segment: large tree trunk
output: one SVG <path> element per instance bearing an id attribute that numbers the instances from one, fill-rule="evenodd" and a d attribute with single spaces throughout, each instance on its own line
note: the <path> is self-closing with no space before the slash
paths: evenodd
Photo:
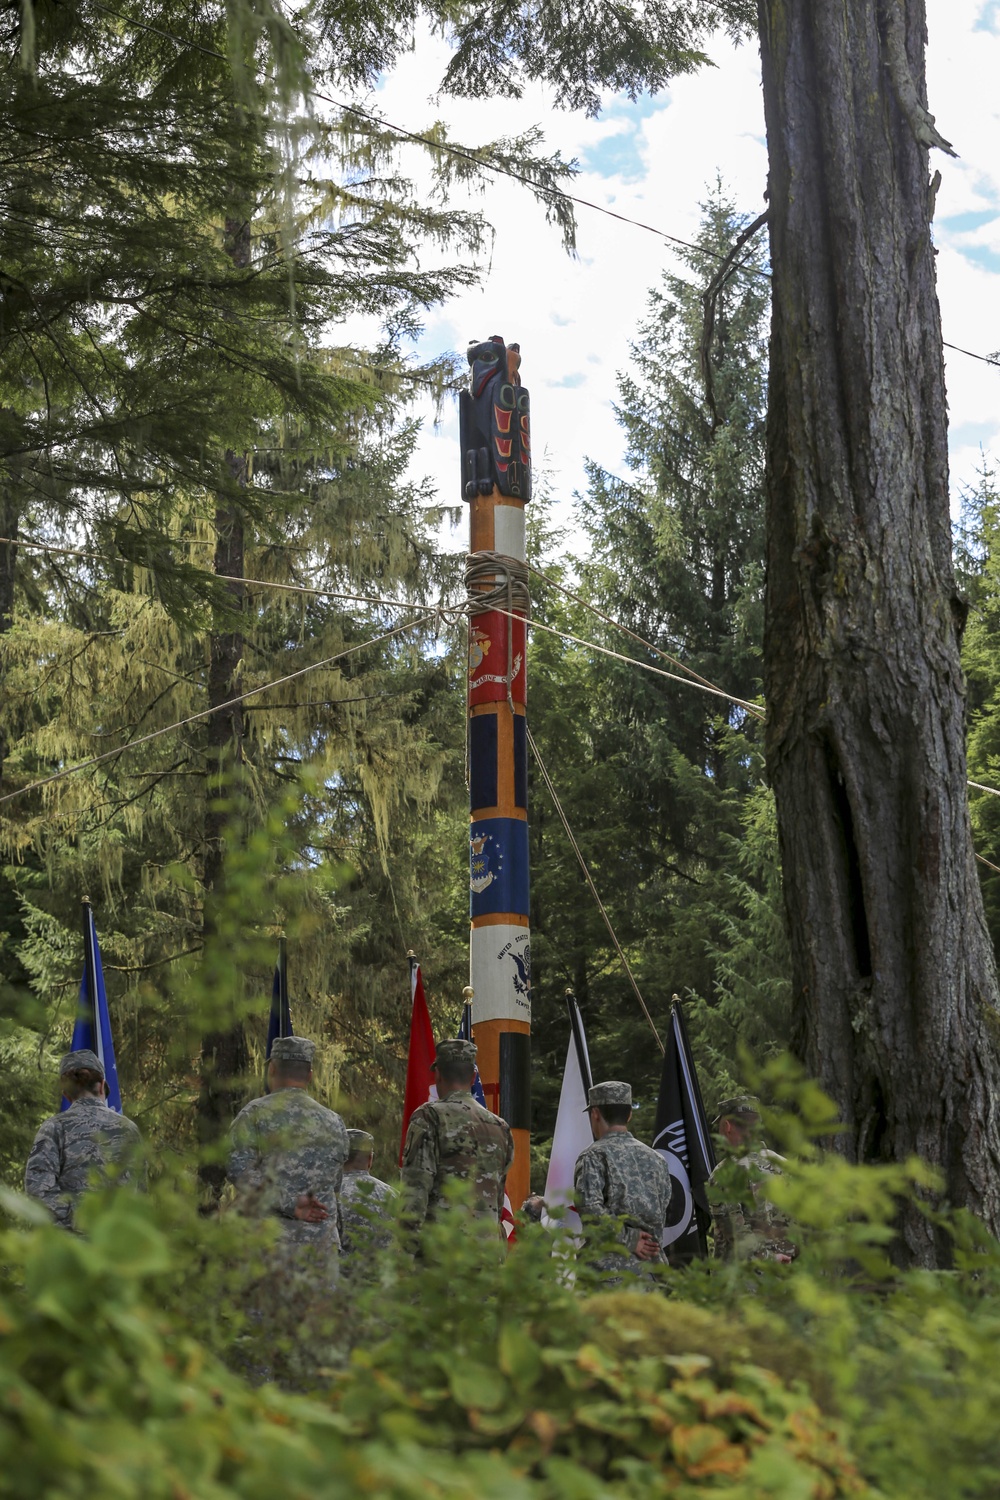
<path id="1" fill-rule="evenodd" d="M 931 242 L 927 147 L 934 134 L 925 109 L 923 0 L 759 0 L 768 145 L 773 296 L 767 467 L 768 569 L 765 649 L 768 766 L 776 797 L 786 904 L 791 929 L 798 1045 L 805 1063 L 836 1101 L 847 1128 L 840 1147 L 856 1161 L 903 1160 L 914 1152 L 943 1170 L 949 1198 L 1000 1231 L 997 978 L 980 898 L 967 810 L 964 693 L 959 651 L 964 611 L 952 574 L 942 345 Z M 947 1259 L 947 1244 L 915 1212 L 903 1216 L 899 1254 L 904 1261 L 932 1266 Z"/>
<path id="2" fill-rule="evenodd" d="M 201 1085 L 198 1110 L 199 1138 L 204 1152 L 199 1171 L 212 1199 L 216 1200 L 225 1180 L 225 1166 L 218 1153 L 221 1141 L 243 1101 L 249 1057 L 242 1019 L 234 1013 L 228 1023 L 210 1031 L 202 1039 Z M 239 802 L 244 729 L 244 706 L 238 702 L 207 719 L 208 765 L 203 878 L 205 894 L 205 938 L 210 942 L 214 931 L 213 903 L 223 880 L 226 832 L 234 817 L 230 809 Z M 211 708 L 228 702 L 242 691 L 243 630 L 224 617 L 216 620 L 210 638 L 208 697 Z M 214 571 L 232 579 L 245 577 L 245 520 L 242 506 L 229 495 L 220 495 L 215 515 Z M 237 267 L 249 265 L 251 242 L 249 221 L 226 219 L 226 235 L 230 256 Z M 245 487 L 248 475 L 247 455 L 228 451 L 225 460 L 236 486 Z M 246 586 L 232 582 L 226 585 L 233 609 L 243 611 Z"/>

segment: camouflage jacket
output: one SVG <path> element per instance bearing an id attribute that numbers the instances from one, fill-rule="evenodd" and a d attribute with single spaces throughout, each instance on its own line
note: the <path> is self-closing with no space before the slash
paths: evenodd
<path id="1" fill-rule="evenodd" d="M 780 1254 L 796 1257 L 797 1247 L 789 1234 L 789 1221 L 767 1198 L 767 1178 L 780 1175 L 783 1158 L 765 1148 L 758 1148 L 740 1157 L 720 1162 L 713 1174 L 712 1183 L 727 1193 L 727 1200 L 711 1204 L 715 1256 L 724 1259 L 747 1259 L 770 1260 Z"/>
<path id="2" fill-rule="evenodd" d="M 37 1132 L 25 1169 L 25 1192 L 47 1206 L 58 1223 L 71 1229 L 76 1203 L 88 1187 L 106 1182 L 138 1188 L 145 1187 L 145 1170 L 139 1161 L 142 1137 L 135 1123 L 109 1108 L 106 1100 L 85 1094 L 66 1110 L 45 1120 Z"/>
<path id="3" fill-rule="evenodd" d="M 513 1138 L 507 1123 L 478 1104 L 468 1090 L 457 1090 L 440 1100 L 429 1101 L 417 1108 L 411 1116 L 404 1145 L 401 1177 L 405 1217 L 413 1229 L 419 1228 L 427 1217 L 433 1218 L 440 1207 L 446 1182 L 458 1178 L 472 1183 L 472 1212 L 499 1221 L 503 1203 L 505 1179 L 514 1158 Z"/>
<path id="4" fill-rule="evenodd" d="M 574 1175 L 575 1204 L 585 1231 L 619 1225 L 618 1237 L 626 1248 L 621 1253 L 605 1253 L 594 1262 L 596 1269 L 643 1276 L 655 1262 L 641 1262 L 634 1254 L 640 1231 L 645 1231 L 661 1242 L 671 1195 L 670 1171 L 660 1154 L 636 1139 L 630 1132 L 612 1131 L 586 1148 L 577 1159 Z"/>
<path id="5" fill-rule="evenodd" d="M 301 1088 L 286 1088 L 250 1101 L 240 1112 L 231 1128 L 227 1175 L 236 1188 L 244 1212 L 257 1216 L 274 1215 L 280 1217 L 287 1242 L 336 1252 L 340 1245 L 338 1198 L 343 1180 L 343 1165 L 349 1154 L 347 1131 L 340 1116 L 322 1105 Z M 294 1215 L 298 1196 L 310 1192 L 328 1209 L 329 1218 L 318 1225 L 297 1220 Z"/>
<path id="6" fill-rule="evenodd" d="M 378 1221 L 390 1221 L 393 1203 L 397 1196 L 395 1189 L 366 1171 L 350 1171 L 344 1174 L 340 1197 L 342 1228 L 342 1245 L 344 1256 L 357 1255 L 363 1256 L 374 1251 L 388 1248 L 392 1239 L 390 1230 L 377 1228 Z"/>

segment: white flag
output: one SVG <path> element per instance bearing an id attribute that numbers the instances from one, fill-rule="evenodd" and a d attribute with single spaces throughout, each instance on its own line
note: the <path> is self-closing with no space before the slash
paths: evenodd
<path id="1" fill-rule="evenodd" d="M 591 1078 L 590 1064 L 581 1016 L 575 998 L 568 997 L 571 1027 L 567 1056 L 544 1195 L 547 1209 L 572 1205 L 574 1198 L 574 1171 L 578 1156 L 592 1141 L 587 1104 Z M 561 1220 L 567 1226 L 579 1231 L 580 1225 L 576 1210 L 570 1210 Z"/>

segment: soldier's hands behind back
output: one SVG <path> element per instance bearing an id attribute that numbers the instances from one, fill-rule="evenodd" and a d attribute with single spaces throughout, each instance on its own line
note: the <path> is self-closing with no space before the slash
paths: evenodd
<path id="1" fill-rule="evenodd" d="M 634 1253 L 640 1260 L 649 1261 L 658 1259 L 660 1250 L 659 1242 L 653 1236 L 642 1230 L 639 1235 L 637 1245 Z"/>
<path id="2" fill-rule="evenodd" d="M 328 1209 L 310 1191 L 299 1195 L 297 1199 L 294 1214 L 295 1219 L 310 1223 L 321 1223 L 328 1218 Z"/>

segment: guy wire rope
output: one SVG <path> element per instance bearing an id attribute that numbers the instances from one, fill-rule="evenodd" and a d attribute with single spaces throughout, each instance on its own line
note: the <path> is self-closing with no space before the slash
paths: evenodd
<path id="1" fill-rule="evenodd" d="M 115 748 L 80 762 L 0 796 L 0 806 L 33 791 L 62 780 L 71 775 L 99 764 L 190 724 L 212 716 L 267 691 L 302 677 L 313 671 L 326 667 L 428 622 L 437 616 L 437 611 L 431 610 L 416 620 L 408 621 L 381 635 L 242 693 L 222 703 L 197 712 L 169 725 L 162 727 L 133 740 L 128 740 Z"/>
<path id="2" fill-rule="evenodd" d="M 764 706 L 727 693 L 699 675 L 678 659 L 663 651 L 591 604 L 574 591 L 552 579 L 530 564 L 518 564 L 517 568 L 523 568 L 582 605 L 599 619 L 618 630 L 655 655 L 672 662 L 691 675 L 684 677 L 666 671 L 535 619 L 528 619 L 528 628 L 541 630 L 642 670 L 720 697 L 745 709 L 760 720 L 764 718 Z M 213 573 L 204 576 L 249 586 L 385 607 L 424 611 L 425 618 L 436 617 L 449 624 L 454 624 L 459 616 L 465 618 L 466 606 L 430 605 L 382 596 L 367 596 L 280 582 Z M 20 539 L 0 537 L 0 546 L 5 545 L 99 561 L 106 560 L 99 554 Z M 514 618 L 513 612 L 503 606 L 507 601 L 507 580 L 489 595 L 476 593 L 475 610 L 489 608 Z M 995 796 L 1000 796 L 1000 789 L 968 779 L 967 785 Z M 491 571 L 497 571 L 496 554 L 475 554 L 476 559 L 491 559 L 488 565 Z M 512 573 L 512 587 L 518 586 L 516 569 Z M 522 596 L 519 592 L 513 603 L 519 604 Z M 379 637 L 368 644 L 375 644 L 387 637 Z M 488 598 L 495 600 L 487 605 L 482 602 Z M 471 577 L 467 571 L 467 588 Z M 272 687 L 287 679 L 279 679 Z M 424 622 L 415 620 L 411 625 Z M 253 692 L 265 691 L 262 687 Z M 88 760 L 83 766 L 94 763 Z M 483 560 L 484 571 L 487 565 Z"/>
<path id="3" fill-rule="evenodd" d="M 544 194 L 584 207 L 722 263 L 731 259 L 732 251 L 723 256 L 640 220 L 632 218 L 608 207 L 556 188 L 543 188 L 525 175 L 493 163 L 485 162 L 476 152 L 422 135 L 316 89 L 314 97 L 376 125 L 397 136 L 473 163 L 495 175 L 508 177 Z M 96 9 L 128 25 L 170 41 L 179 47 L 191 49 L 225 62 L 231 60 L 219 50 L 116 11 L 97 0 L 93 0 Z M 1000 369 L 1000 358 L 976 353 L 942 339 L 943 346 Z M 771 272 L 739 262 L 733 269 L 771 281 Z M 427 384 L 432 383 L 421 375 L 392 371 L 396 377 Z M 382 373 L 377 367 L 359 365 L 358 367 Z"/>
<path id="4" fill-rule="evenodd" d="M 530 729 L 526 728 L 527 740 L 568 839 L 575 854 L 586 882 L 594 898 L 639 1004 L 660 1049 L 661 1054 L 665 1053 L 665 1047 L 645 1002 L 631 967 L 618 939 L 609 916 L 591 875 L 585 859 L 576 840 L 553 784 L 538 750 Z"/>

